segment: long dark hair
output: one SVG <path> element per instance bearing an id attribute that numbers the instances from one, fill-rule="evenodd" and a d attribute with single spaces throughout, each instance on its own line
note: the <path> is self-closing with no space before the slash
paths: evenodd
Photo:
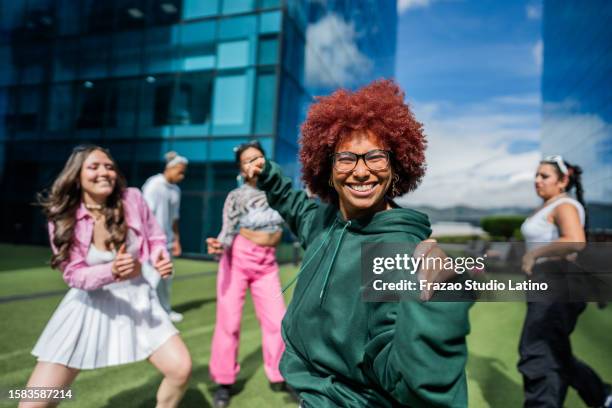
<path id="1" fill-rule="evenodd" d="M 114 190 L 107 199 L 106 204 L 103 210 L 106 221 L 105 227 L 109 231 L 110 236 L 105 243 L 107 247 L 119 248 L 125 240 L 127 230 L 121 198 L 127 186 L 125 178 L 118 169 L 115 161 L 108 150 L 96 145 L 81 145 L 74 148 L 63 169 L 53 183 L 50 191 L 44 190 L 37 195 L 38 203 L 43 207 L 43 211 L 48 220 L 54 224 L 54 233 L 51 240 L 57 251 L 51 258 L 51 267 L 56 268 L 69 259 L 69 254 L 73 239 L 76 222 L 76 212 L 81 203 L 82 191 L 80 183 L 81 170 L 84 162 L 93 151 L 101 151 L 113 162 L 117 176 Z"/>
<path id="2" fill-rule="evenodd" d="M 566 175 L 568 176 L 568 184 L 565 191 L 569 192 L 574 188 L 577 201 L 583 206 L 585 213 L 585 222 L 584 229 L 587 230 L 588 220 L 587 208 L 584 199 L 584 193 L 581 176 L 583 172 L 582 168 L 577 165 L 573 165 L 563 159 L 563 163 L 567 169 L 567 174 L 564 174 L 556 161 L 543 160 L 541 163 L 550 165 L 554 168 L 558 178 L 561 179 Z"/>

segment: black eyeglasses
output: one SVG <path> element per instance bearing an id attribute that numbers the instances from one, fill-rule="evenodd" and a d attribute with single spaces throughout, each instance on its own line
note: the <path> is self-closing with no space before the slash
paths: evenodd
<path id="1" fill-rule="evenodd" d="M 374 171 L 381 171 L 387 169 L 389 165 L 391 151 L 376 149 L 376 150 L 372 150 L 364 154 L 357 154 L 350 152 L 339 152 L 332 155 L 334 169 L 338 172 L 343 173 L 348 173 L 353 171 L 356 167 L 359 159 L 362 159 L 369 170 Z"/>
<path id="2" fill-rule="evenodd" d="M 264 158 L 264 156 L 263 155 L 259 155 L 257 156 L 252 158 L 248 160 L 242 161 L 241 162 L 242 165 L 249 165 L 260 159 Z"/>

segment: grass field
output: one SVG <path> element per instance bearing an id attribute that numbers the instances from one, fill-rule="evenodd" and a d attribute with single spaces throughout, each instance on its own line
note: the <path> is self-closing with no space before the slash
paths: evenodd
<path id="1" fill-rule="evenodd" d="M 35 363 L 30 351 L 48 319 L 61 300 L 66 287 L 59 274 L 46 266 L 49 254 L 46 248 L 0 246 L 0 390 L 23 387 Z M 469 349 L 468 375 L 470 407 L 520 407 L 522 400 L 522 383 L 516 368 L 518 339 L 525 310 L 523 303 L 478 303 L 471 310 L 472 332 L 468 339 Z M 185 320 L 177 325 L 192 355 L 194 369 L 192 381 L 181 406 L 188 407 L 211 407 L 213 386 L 208 377 L 208 363 L 215 312 L 215 263 L 186 260 L 177 260 L 177 279 L 173 284 L 173 308 L 185 314 Z M 75 407 L 154 407 L 155 393 L 161 377 L 150 364 L 143 362 L 81 373 L 72 387 L 76 399 L 64 405 Z M 247 299 L 243 318 L 239 361 L 242 368 L 237 385 L 240 392 L 232 399 L 231 407 L 290 407 L 295 406 L 284 393 L 275 393 L 270 390 L 262 367 L 260 332 L 250 299 Z M 612 307 L 602 311 L 590 306 L 581 318 L 572 339 L 575 353 L 597 370 L 605 380 L 612 381 Z M 281 267 L 281 278 L 285 283 L 298 272 L 294 266 Z M 584 407 L 574 391 L 570 391 L 565 407 Z M 0 400 L 0 407 L 16 405 Z"/>

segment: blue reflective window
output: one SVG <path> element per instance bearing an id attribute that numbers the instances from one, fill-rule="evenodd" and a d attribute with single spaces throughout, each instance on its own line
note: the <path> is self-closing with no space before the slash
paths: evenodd
<path id="1" fill-rule="evenodd" d="M 119 167 L 124 174 L 128 176 L 131 170 L 130 165 L 133 160 L 133 155 L 131 147 L 128 143 L 122 142 L 112 142 L 108 143 L 105 143 L 105 145 L 110 151 L 114 159 L 118 161 Z"/>
<path id="2" fill-rule="evenodd" d="M 5 98 L 6 104 L 4 108 L 5 110 L 0 122 L 6 130 L 7 134 L 9 134 L 16 130 L 18 121 L 18 116 L 17 112 L 18 106 L 18 87 L 11 87 L 9 88 L 5 88 Z"/>
<path id="3" fill-rule="evenodd" d="M 16 128 L 18 132 L 15 137 L 22 138 L 30 138 L 37 137 L 39 128 L 41 121 L 41 116 L 43 101 L 43 91 L 42 87 L 36 86 L 31 86 L 27 87 L 21 87 L 19 93 Z"/>
<path id="4" fill-rule="evenodd" d="M 280 5 L 281 0 L 260 0 L 260 7 L 263 8 L 279 7 Z"/>
<path id="5" fill-rule="evenodd" d="M 181 40 L 183 51 L 183 69 L 189 71 L 193 70 L 214 69 L 215 65 L 215 42 L 216 22 L 212 21 L 200 22 L 185 24 L 182 31 Z"/>
<path id="6" fill-rule="evenodd" d="M 181 232 L 181 241 L 184 253 L 193 252 L 201 253 L 206 250 L 204 242 L 205 238 L 212 235 L 205 234 L 204 231 L 210 227 L 210 219 L 205 216 L 205 203 L 206 196 L 200 193 L 205 187 L 206 171 L 207 165 L 190 163 L 186 179 L 180 184 L 186 193 L 182 196 L 181 203 L 181 218 L 185 220 L 189 220 L 189 226 Z"/>
<path id="7" fill-rule="evenodd" d="M 49 98 L 49 112 L 48 116 L 47 127 L 51 132 L 62 131 L 66 131 L 72 128 L 73 118 L 72 114 L 74 101 L 73 88 L 72 84 L 60 84 L 50 87 Z M 67 136 L 64 132 L 60 137 L 65 137 Z"/>
<path id="8" fill-rule="evenodd" d="M 219 139 L 214 139 L 210 141 L 210 151 L 209 160 L 214 161 L 235 161 L 235 155 L 233 149 L 237 146 L 250 140 L 246 139 L 240 139 L 232 138 L 227 140 Z"/>
<path id="9" fill-rule="evenodd" d="M 200 72 L 196 73 L 186 73 L 181 76 L 177 91 L 175 107 L 174 106 L 176 120 L 175 133 L 175 137 L 190 136 L 201 136 L 210 134 L 210 124 L 213 82 L 213 74 L 210 72 Z"/>
<path id="10" fill-rule="evenodd" d="M 274 119 L 276 107 L 276 94 L 277 90 L 276 83 L 276 75 L 272 72 L 270 73 L 259 73 L 257 80 L 257 90 L 255 106 L 256 117 L 255 118 L 255 134 L 272 134 L 274 131 Z"/>
<path id="11" fill-rule="evenodd" d="M 42 82 L 46 74 L 49 70 L 48 64 L 52 63 L 51 62 L 52 48 L 47 44 L 34 44 L 21 45 L 19 48 L 19 56 L 22 60 L 22 65 L 18 68 L 20 68 L 21 83 L 26 83 L 30 84 Z"/>
<path id="12" fill-rule="evenodd" d="M 219 38 L 222 40 L 237 39 L 255 35 L 256 33 L 256 18 L 253 14 L 248 16 L 243 16 L 224 19 L 220 21 L 219 34 Z"/>
<path id="13" fill-rule="evenodd" d="M 164 25 L 178 23 L 182 14 L 181 6 L 182 7 L 183 0 L 148 0 L 151 2 L 149 11 L 151 14 L 151 23 L 155 25 Z M 204 1 L 208 2 L 209 0 Z"/>
<path id="14" fill-rule="evenodd" d="M 216 78 L 215 95 L 215 111 L 214 120 L 216 125 L 239 125 L 244 124 L 246 115 L 247 79 L 246 74 L 241 75 L 235 75 L 221 76 Z"/>
<path id="15" fill-rule="evenodd" d="M 246 134 L 250 133 L 252 112 L 253 88 L 253 71 L 249 70 L 242 74 L 220 75 L 215 78 L 213 112 L 213 134 L 223 135 L 242 134 Z"/>
<path id="16" fill-rule="evenodd" d="M 208 16 L 217 15 L 219 11 L 219 0 L 185 0 L 183 4 L 183 19 L 187 20 L 190 19 Z"/>
<path id="17" fill-rule="evenodd" d="M 81 17 L 84 31 L 90 33 L 107 32 L 112 30 L 115 19 L 115 1 L 85 0 L 82 4 L 83 10 Z M 119 9 L 117 11 L 118 17 L 122 16 Z M 133 2 L 136 0 L 130 0 Z"/>
<path id="18" fill-rule="evenodd" d="M 123 32 L 115 33 L 113 37 L 112 56 L 111 68 L 114 75 L 138 75 L 141 71 L 141 52 L 143 44 L 143 31 L 129 31 L 127 32 Z"/>
<path id="19" fill-rule="evenodd" d="M 260 33 L 276 33 L 280 31 L 281 27 L 281 21 L 282 15 L 280 11 L 273 11 L 269 12 L 261 13 L 259 17 L 260 19 L 260 23 L 259 27 Z"/>
<path id="20" fill-rule="evenodd" d="M 16 82 L 16 77 L 15 79 L 16 71 L 14 65 L 12 61 L 12 47 L 4 46 L 0 46 L 0 61 L 3 61 L 0 64 L 0 86 L 4 85 L 8 85 Z"/>
<path id="21" fill-rule="evenodd" d="M 103 127 L 104 123 L 104 114 L 106 107 L 106 100 L 108 83 L 101 81 L 90 81 L 88 80 L 78 84 L 77 91 L 78 96 L 76 110 L 76 127 L 79 129 L 98 129 Z"/>
<path id="22" fill-rule="evenodd" d="M 291 72 L 293 77 L 296 78 L 299 83 L 303 84 L 304 82 L 305 53 L 305 46 L 304 41 L 300 35 L 296 31 L 292 24 L 287 24 L 284 33 L 283 41 L 292 46 L 290 47 L 284 47 L 283 60 L 283 67 L 289 72 Z"/>
<path id="23" fill-rule="evenodd" d="M 79 47 L 78 40 L 75 40 L 62 38 L 62 39 L 56 42 L 56 48 L 53 59 L 53 78 L 55 81 L 72 80 L 77 78 L 77 66 L 79 59 Z"/>
<path id="24" fill-rule="evenodd" d="M 278 137 L 292 143 L 296 143 L 296 132 L 298 131 L 299 125 L 304 119 L 306 108 L 311 100 L 295 82 L 293 79 L 287 77 L 280 81 L 281 85 L 281 94 L 279 98 L 280 101 L 291 101 L 291 103 L 279 103 L 278 110 Z"/>
<path id="25" fill-rule="evenodd" d="M 0 38 L 5 39 L 9 39 L 14 30 L 23 27 L 24 23 L 26 4 L 24 1 L 6 0 L 0 0 Z"/>
<path id="26" fill-rule="evenodd" d="M 138 77 L 133 79 L 115 80 L 109 85 L 106 119 L 105 118 L 106 128 L 106 135 L 112 137 L 133 138 L 137 122 L 138 106 L 138 97 L 140 94 L 140 88 L 144 85 L 144 81 Z"/>
<path id="27" fill-rule="evenodd" d="M 175 116 L 176 92 L 177 84 L 175 75 L 160 75 L 147 77 L 144 81 L 139 112 L 139 136 L 144 137 L 171 137 L 173 134 L 173 128 L 171 125 L 177 121 Z"/>
<path id="28" fill-rule="evenodd" d="M 283 175 L 293 178 L 294 185 L 299 185 L 302 183 L 299 179 L 298 148 L 297 144 L 288 142 L 283 139 L 277 139 L 275 145 L 276 148 L 274 160 L 280 165 L 283 171 Z"/>
<path id="29" fill-rule="evenodd" d="M 258 140 L 266 154 L 270 156 L 272 155 L 273 147 L 273 140 L 272 138 L 264 137 L 259 137 Z"/>
<path id="30" fill-rule="evenodd" d="M 9 135 L 8 123 L 7 116 L 9 112 L 9 91 L 5 88 L 0 88 L 0 141 L 8 139 Z M 2 154 L 0 154 L 0 157 L 2 157 Z"/>
<path id="31" fill-rule="evenodd" d="M 78 34 L 81 28 L 80 25 L 81 20 L 80 13 L 80 2 L 76 3 L 72 0 L 56 0 L 57 4 L 56 9 L 56 19 L 58 27 L 57 32 L 62 35 Z"/>
<path id="32" fill-rule="evenodd" d="M 194 22 L 185 24 L 182 29 L 181 42 L 184 45 L 190 45 L 207 43 L 214 42 L 215 37 L 216 23 L 213 21 L 206 21 L 202 22 Z"/>
<path id="33" fill-rule="evenodd" d="M 275 36 L 274 38 L 261 38 L 259 41 L 258 60 L 258 64 L 262 65 L 273 64 L 277 63 L 278 57 L 278 50 L 279 46 L 278 44 L 278 40 Z"/>
<path id="34" fill-rule="evenodd" d="M 0 180 L 3 180 L 5 170 L 6 166 L 6 143 L 0 143 Z M 3 130 L 0 126 L 0 140 L 4 140 Z"/>
<path id="35" fill-rule="evenodd" d="M 82 38 L 80 43 L 79 66 L 79 78 L 98 78 L 108 76 L 108 61 L 110 46 L 110 38 L 107 36 L 95 36 Z"/>
<path id="36" fill-rule="evenodd" d="M 151 12 L 147 4 L 146 0 L 122 0 L 117 2 L 115 11 L 117 22 L 117 28 L 121 30 L 128 29 L 142 29 L 146 24 L 152 20 L 151 16 Z"/>
<path id="37" fill-rule="evenodd" d="M 218 69 L 229 68 L 244 67 L 249 65 L 249 56 L 250 52 L 248 40 L 238 40 L 240 41 L 223 42 L 218 44 Z"/>
<path id="38" fill-rule="evenodd" d="M 172 145 L 172 149 L 176 151 L 180 154 L 184 156 L 189 160 L 195 162 L 203 162 L 207 160 L 208 156 L 208 142 L 205 140 L 175 140 Z"/>
<path id="39" fill-rule="evenodd" d="M 22 37 L 34 40 L 39 40 L 49 38 L 55 34 L 55 13 L 54 8 L 55 2 L 50 0 L 28 0 L 28 6 L 25 23 L 27 28 L 24 32 L 20 33 Z"/>
<path id="40" fill-rule="evenodd" d="M 170 27 L 160 27 L 147 30 L 145 44 L 145 72 L 152 74 L 177 71 L 180 67 L 180 62 L 178 45 L 179 41 L 179 33 L 177 25 Z"/>
<path id="41" fill-rule="evenodd" d="M 223 0 L 222 13 L 227 14 L 239 13 L 251 11 L 253 10 L 255 1 L 253 0 Z"/>
<path id="42" fill-rule="evenodd" d="M 138 167 L 142 167 L 144 166 L 140 163 L 147 162 L 151 163 L 150 170 L 143 175 L 143 181 L 163 169 L 164 165 L 162 163 L 164 159 L 164 154 L 169 151 L 172 150 L 170 141 L 166 140 L 162 140 L 160 141 L 142 141 L 136 143 L 136 155 L 135 159 L 139 162 Z"/>

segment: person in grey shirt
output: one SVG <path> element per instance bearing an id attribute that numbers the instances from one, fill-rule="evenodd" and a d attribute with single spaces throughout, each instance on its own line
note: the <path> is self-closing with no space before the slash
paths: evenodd
<path id="1" fill-rule="evenodd" d="M 178 224 L 181 198 L 181 191 L 177 184 L 183 180 L 187 169 L 188 160 L 184 157 L 172 151 L 165 154 L 166 164 L 164 172 L 150 177 L 145 183 L 142 188 L 143 195 L 155 218 L 166 234 L 169 252 L 174 256 L 180 256 L 182 251 Z M 157 287 L 157 293 L 161 304 L 168 314 L 173 322 L 179 322 L 184 318 L 181 314 L 171 310 L 170 301 L 171 278 L 159 280 Z"/>

